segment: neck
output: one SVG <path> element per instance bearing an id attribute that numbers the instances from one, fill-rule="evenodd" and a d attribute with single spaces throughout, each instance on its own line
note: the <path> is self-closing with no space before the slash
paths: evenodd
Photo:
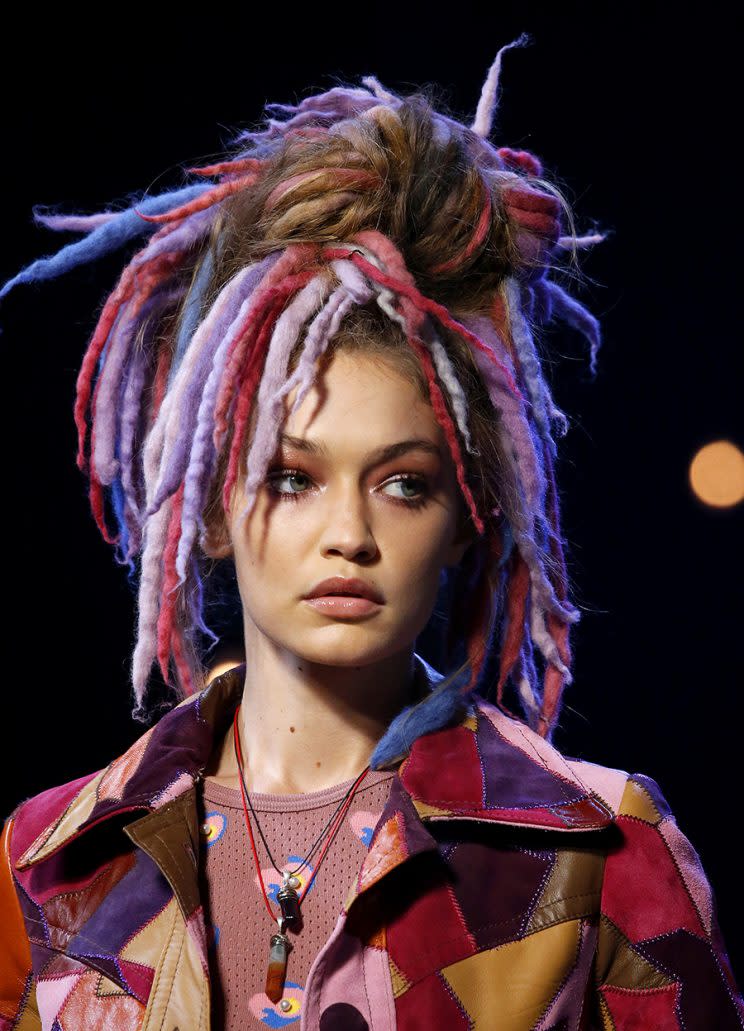
<path id="1" fill-rule="evenodd" d="M 252 658 L 246 665 L 245 681 L 238 719 L 245 785 L 250 793 L 290 794 L 315 792 L 358 777 L 367 767 L 374 748 L 397 713 L 423 695 L 424 688 L 417 675 L 413 647 L 370 665 L 345 667 L 315 664 L 281 652 L 260 635 L 246 652 Z M 227 786 L 240 788 L 232 723 L 206 775 Z"/>

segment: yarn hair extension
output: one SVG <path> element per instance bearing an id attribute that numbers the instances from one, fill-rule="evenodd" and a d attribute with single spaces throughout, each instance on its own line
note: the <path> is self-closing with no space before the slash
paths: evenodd
<path id="1" fill-rule="evenodd" d="M 497 51 L 470 126 L 455 119 L 426 87 L 401 97 L 366 75 L 361 88 L 341 84 L 292 104 L 267 103 L 265 127 L 235 135 L 218 161 L 184 169 L 185 186 L 92 214 L 62 214 L 34 206 L 34 220 L 50 229 L 79 232 L 83 238 L 33 262 L 0 288 L 0 299 L 18 284 L 51 279 L 146 235 L 148 240 L 129 260 L 102 308 L 80 367 L 73 412 L 78 436 L 77 465 L 85 476 L 95 523 L 137 588 L 137 630 L 130 664 L 135 718 L 146 721 L 153 664 L 178 701 L 204 687 L 207 655 L 219 638 L 205 621 L 205 591 L 210 585 L 208 542 L 223 533 L 238 488 L 246 518 L 263 486 L 283 422 L 283 399 L 296 386 L 293 413 L 337 350 L 376 355 L 411 378 L 432 407 L 449 447 L 473 540 L 459 566 L 442 577 L 448 607 L 431 618 L 445 621 L 447 669 L 427 696 L 400 711 L 375 749 L 370 765 L 378 770 L 399 760 L 419 735 L 445 726 L 477 690 L 550 741 L 560 713 L 564 687 L 573 681 L 569 633 L 581 612 L 571 603 L 555 476 L 556 440 L 568 431 L 568 419 L 553 401 L 544 370 L 542 330 L 558 319 L 587 338 L 593 376 L 602 334 L 597 320 L 552 275 L 578 269 L 577 251 L 606 239 L 603 233 L 577 235 L 570 206 L 533 153 L 490 143 L 503 54 L 532 40 L 525 34 Z"/>

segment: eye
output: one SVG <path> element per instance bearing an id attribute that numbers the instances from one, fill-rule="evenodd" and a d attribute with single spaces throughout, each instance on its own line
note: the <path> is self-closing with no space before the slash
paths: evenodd
<path id="1" fill-rule="evenodd" d="M 400 501 L 410 507 L 420 507 L 425 504 L 428 499 L 428 484 L 426 480 L 419 476 L 405 475 L 396 478 L 387 482 L 387 486 L 400 486 L 407 490 L 412 489 L 416 492 L 414 496 L 403 494 L 403 496 L 395 499 Z"/>
<path id="2" fill-rule="evenodd" d="M 403 505 L 409 508 L 419 508 L 426 504 L 429 498 L 429 486 L 426 479 L 418 475 L 409 474 L 392 478 L 381 486 L 386 487 L 401 487 L 402 494 L 386 494 L 394 503 Z M 266 481 L 269 492 L 283 500 L 292 501 L 299 501 L 303 495 L 308 493 L 307 489 L 292 490 L 284 490 L 278 484 L 285 480 L 306 485 L 311 482 L 310 477 L 299 469 L 289 468 L 280 468 L 269 472 Z M 413 496 L 406 492 L 414 491 Z"/>
<path id="3" fill-rule="evenodd" d="M 267 483 L 271 492 L 289 500 L 296 500 L 298 495 L 303 491 L 287 491 L 279 489 L 276 485 L 277 481 L 288 480 L 303 480 L 308 481 L 309 477 L 299 470 L 293 469 L 282 469 L 278 471 L 271 473 L 267 476 Z"/>

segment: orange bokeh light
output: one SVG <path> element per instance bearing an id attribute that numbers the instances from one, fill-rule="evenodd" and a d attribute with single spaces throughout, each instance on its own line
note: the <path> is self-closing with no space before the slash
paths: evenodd
<path id="1" fill-rule="evenodd" d="M 703 503 L 716 507 L 731 507 L 741 502 L 744 497 L 744 454 L 739 447 L 727 440 L 717 440 L 706 445 L 699 449 L 690 463 L 689 480 L 693 492 Z"/>

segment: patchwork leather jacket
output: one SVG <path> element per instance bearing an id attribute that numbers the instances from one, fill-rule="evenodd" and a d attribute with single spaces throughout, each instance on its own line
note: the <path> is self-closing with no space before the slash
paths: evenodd
<path id="1" fill-rule="evenodd" d="M 333 932 L 313 962 L 296 1015 L 289 1021 L 278 1009 L 276 1027 L 295 1022 L 301 1031 L 394 1031 L 493 1029 L 497 1031 L 616 1031 L 633 1028 L 721 1031 L 744 1027 L 744 1003 L 736 985 L 717 920 L 715 898 L 696 851 L 680 828 L 653 778 L 570 758 L 477 694 L 459 723 L 418 738 L 393 775 L 389 797 L 359 870 L 355 871 Z M 197 791 L 212 749 L 226 733 L 243 689 L 244 667 L 239 665 L 173 709 L 106 768 L 26 799 L 4 822 L 0 871 L 0 1031 L 207 1031 L 210 1027 L 210 976 L 198 868 L 200 858 Z"/>

